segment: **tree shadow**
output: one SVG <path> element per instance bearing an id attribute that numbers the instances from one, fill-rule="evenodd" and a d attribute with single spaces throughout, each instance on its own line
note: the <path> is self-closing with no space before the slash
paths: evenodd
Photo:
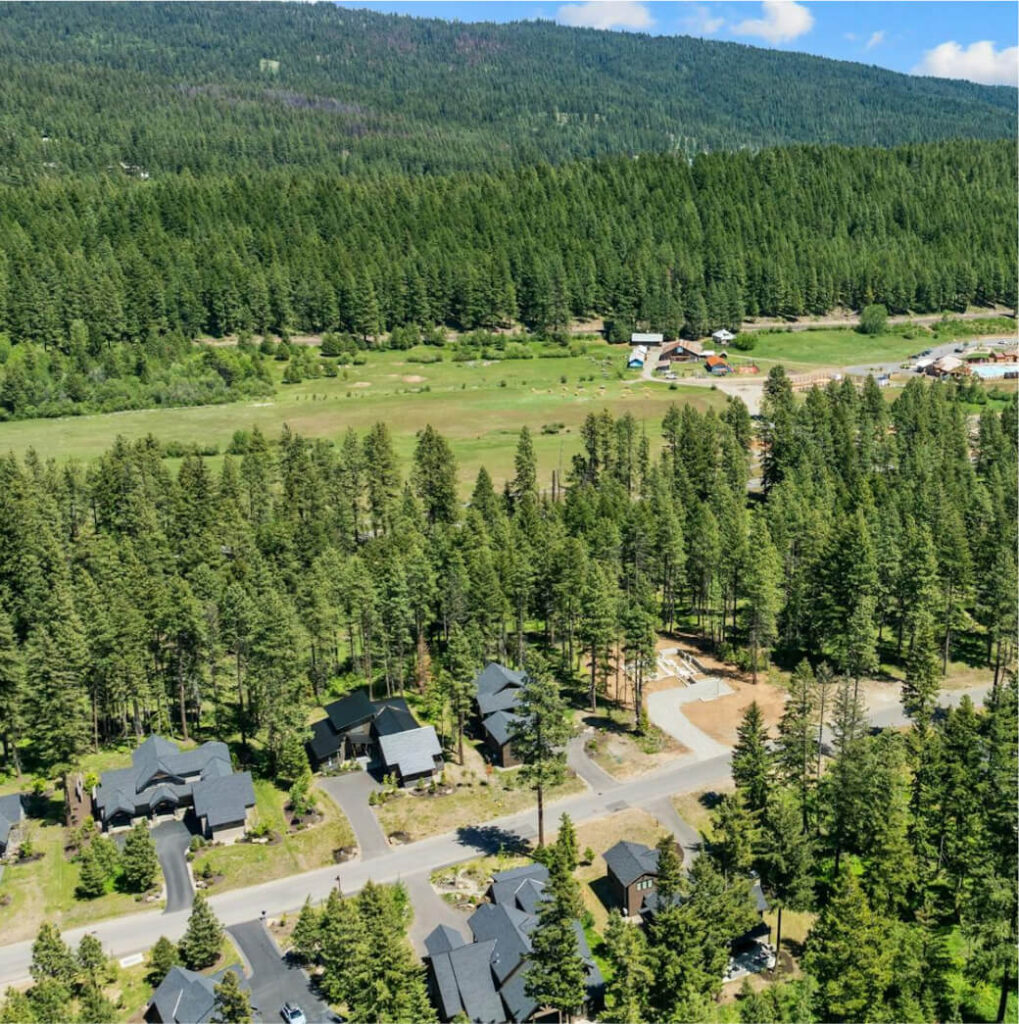
<path id="1" fill-rule="evenodd" d="M 632 726 L 603 715 L 589 713 L 582 718 L 583 725 L 602 731 L 616 735 L 633 735 Z"/>
<path id="2" fill-rule="evenodd" d="M 607 873 L 593 880 L 589 883 L 590 889 L 602 904 L 606 910 L 621 909 L 617 898 L 609 882 Z"/>
<path id="3" fill-rule="evenodd" d="M 457 837 L 461 845 L 473 848 L 486 855 L 493 855 L 501 853 L 516 855 L 528 855 L 531 851 L 530 842 L 521 835 L 493 825 L 470 825 L 457 828 Z"/>

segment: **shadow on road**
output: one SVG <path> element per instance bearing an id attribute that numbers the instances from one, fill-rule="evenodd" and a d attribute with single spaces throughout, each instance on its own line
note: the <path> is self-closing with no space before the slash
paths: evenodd
<path id="1" fill-rule="evenodd" d="M 518 834 L 493 825 L 473 825 L 457 828 L 457 838 L 461 845 L 475 848 L 480 852 L 490 856 L 499 853 L 518 854 L 527 854 L 530 850 L 530 842 Z"/>

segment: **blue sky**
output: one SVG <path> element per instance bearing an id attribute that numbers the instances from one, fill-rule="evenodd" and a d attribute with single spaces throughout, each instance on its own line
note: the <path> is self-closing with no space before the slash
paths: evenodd
<path id="1" fill-rule="evenodd" d="M 712 2 L 708 0 L 648 0 L 570 0 L 562 3 L 525 0 L 518 2 L 437 2 L 433 0 L 382 2 L 344 2 L 344 6 L 366 7 L 384 12 L 469 21 L 503 21 L 542 18 L 568 24 L 615 30 L 643 31 L 658 35 L 686 34 L 798 51 L 872 64 L 903 72 L 959 78 L 991 84 L 1017 84 L 1019 4 L 978 0 L 950 0 L 946 2 L 845 2 L 812 0 L 764 0 L 760 2 Z"/>

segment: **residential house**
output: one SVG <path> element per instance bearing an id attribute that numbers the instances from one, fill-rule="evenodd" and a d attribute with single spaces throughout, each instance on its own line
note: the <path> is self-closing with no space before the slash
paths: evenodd
<path id="1" fill-rule="evenodd" d="M 21 795 L 16 793 L 0 797 L 0 857 L 5 856 L 10 848 L 13 853 L 13 844 L 17 828 L 24 817 L 24 810 Z"/>
<path id="2" fill-rule="evenodd" d="M 723 355 L 718 355 L 712 354 L 705 359 L 705 367 L 708 373 L 715 375 L 724 375 L 732 372 L 732 369 Z"/>
<path id="3" fill-rule="evenodd" d="M 489 902 L 481 905 L 467 921 L 474 941 L 468 944 L 451 928 L 440 926 L 425 939 L 430 989 L 442 1020 L 449 1021 L 461 1014 L 480 1024 L 506 1021 L 523 1022 L 542 1018 L 541 1007 L 526 994 L 527 958 L 531 951 L 530 935 L 537 924 L 537 913 L 548 879 L 548 870 L 540 863 L 494 874 L 488 894 Z M 587 944 L 580 922 L 575 921 L 578 949 L 587 969 L 588 1010 L 596 1007 L 601 998 L 604 982 Z"/>
<path id="4" fill-rule="evenodd" d="M 510 767 L 520 763 L 512 752 L 510 739 L 518 718 L 515 711 L 521 692 L 526 681 L 526 674 L 509 668 L 501 664 L 492 662 L 487 664 L 475 679 L 476 698 L 484 740 L 494 762 L 503 767 Z"/>
<path id="5" fill-rule="evenodd" d="M 661 363 L 697 361 L 703 357 L 701 342 L 681 340 L 676 340 L 663 344 L 659 358 Z"/>
<path id="6" fill-rule="evenodd" d="M 216 1019 L 215 986 L 221 982 L 228 969 L 208 976 L 177 966 L 173 966 L 155 991 L 144 1015 L 144 1020 L 152 1024 L 206 1024 Z M 248 989 L 247 980 L 240 976 L 241 988 Z"/>
<path id="7" fill-rule="evenodd" d="M 207 838 L 230 843 L 244 834 L 255 800 L 252 778 L 249 772 L 234 773 L 228 749 L 223 742 L 208 742 L 196 748 L 182 751 L 172 741 L 153 735 L 148 738 L 132 753 L 132 767 L 103 773 L 92 795 L 95 816 L 108 831 L 123 828 L 140 820 L 184 817 L 189 812 L 194 812 L 200 830 Z"/>
<path id="8" fill-rule="evenodd" d="M 606 863 L 610 891 L 623 916 L 634 917 L 642 913 L 646 897 L 655 891 L 658 871 L 658 851 L 643 844 L 622 840 L 602 855 Z"/>
<path id="9" fill-rule="evenodd" d="M 722 328 L 712 333 L 711 337 L 716 343 L 723 346 L 727 345 L 735 339 L 736 335 L 724 328 Z"/>
<path id="10" fill-rule="evenodd" d="M 924 372 L 931 376 L 942 378 L 949 376 L 968 376 L 971 371 L 963 360 L 953 355 L 945 355 L 935 360 L 924 368 Z"/>
<path id="11" fill-rule="evenodd" d="M 394 775 L 401 784 L 430 776 L 442 770 L 441 746 L 432 726 L 421 727 L 403 698 L 391 698 L 381 701 L 370 701 L 364 691 L 357 691 L 326 706 L 326 717 L 311 726 L 312 735 L 306 746 L 311 761 L 317 768 L 358 757 L 366 757 L 373 766 L 383 773 Z"/>

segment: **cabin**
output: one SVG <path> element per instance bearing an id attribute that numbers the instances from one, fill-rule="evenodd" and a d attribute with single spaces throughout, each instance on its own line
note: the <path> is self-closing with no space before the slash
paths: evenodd
<path id="1" fill-rule="evenodd" d="M 961 359 L 952 355 L 945 355 L 935 360 L 924 368 L 924 372 L 933 377 L 940 378 L 951 376 L 968 376 L 971 372 L 969 366 Z"/>
<path id="2" fill-rule="evenodd" d="M 486 665 L 475 679 L 474 686 L 483 739 L 493 763 L 505 768 L 517 765 L 521 762 L 512 752 L 510 740 L 519 718 L 515 710 L 526 679 L 526 674 L 509 668 L 499 663 L 491 662 Z"/>
<path id="3" fill-rule="evenodd" d="M 661 363 L 684 362 L 691 362 L 700 360 L 703 354 L 702 345 L 696 341 L 674 340 L 663 345 L 659 358 Z"/>
<path id="4" fill-rule="evenodd" d="M 150 1024 L 204 1024 L 218 1020 L 215 990 L 231 967 L 212 975 L 205 975 L 174 965 L 155 990 L 144 1014 L 144 1020 Z M 243 990 L 248 990 L 248 981 L 239 974 L 240 986 Z"/>
<path id="5" fill-rule="evenodd" d="M 714 331 L 711 336 L 713 341 L 722 346 L 726 346 L 734 340 L 736 335 L 724 328 Z"/>
<path id="6" fill-rule="evenodd" d="M 92 793 L 94 816 L 107 831 L 115 831 L 145 820 L 181 819 L 192 812 L 204 837 L 229 844 L 244 835 L 256 802 L 250 772 L 234 773 L 228 748 L 222 742 L 208 742 L 196 748 L 182 751 L 176 744 L 153 734 L 132 753 L 132 767 L 104 772 Z"/>
<path id="7" fill-rule="evenodd" d="M 712 354 L 705 359 L 705 367 L 708 373 L 714 375 L 725 375 L 733 371 L 723 355 L 718 355 Z"/>
<path id="8" fill-rule="evenodd" d="M 643 844 L 622 840 L 602 855 L 606 863 L 609 888 L 613 896 L 615 904 L 620 910 L 624 917 L 638 917 L 642 913 L 646 897 L 655 891 L 658 871 L 658 851 Z"/>

